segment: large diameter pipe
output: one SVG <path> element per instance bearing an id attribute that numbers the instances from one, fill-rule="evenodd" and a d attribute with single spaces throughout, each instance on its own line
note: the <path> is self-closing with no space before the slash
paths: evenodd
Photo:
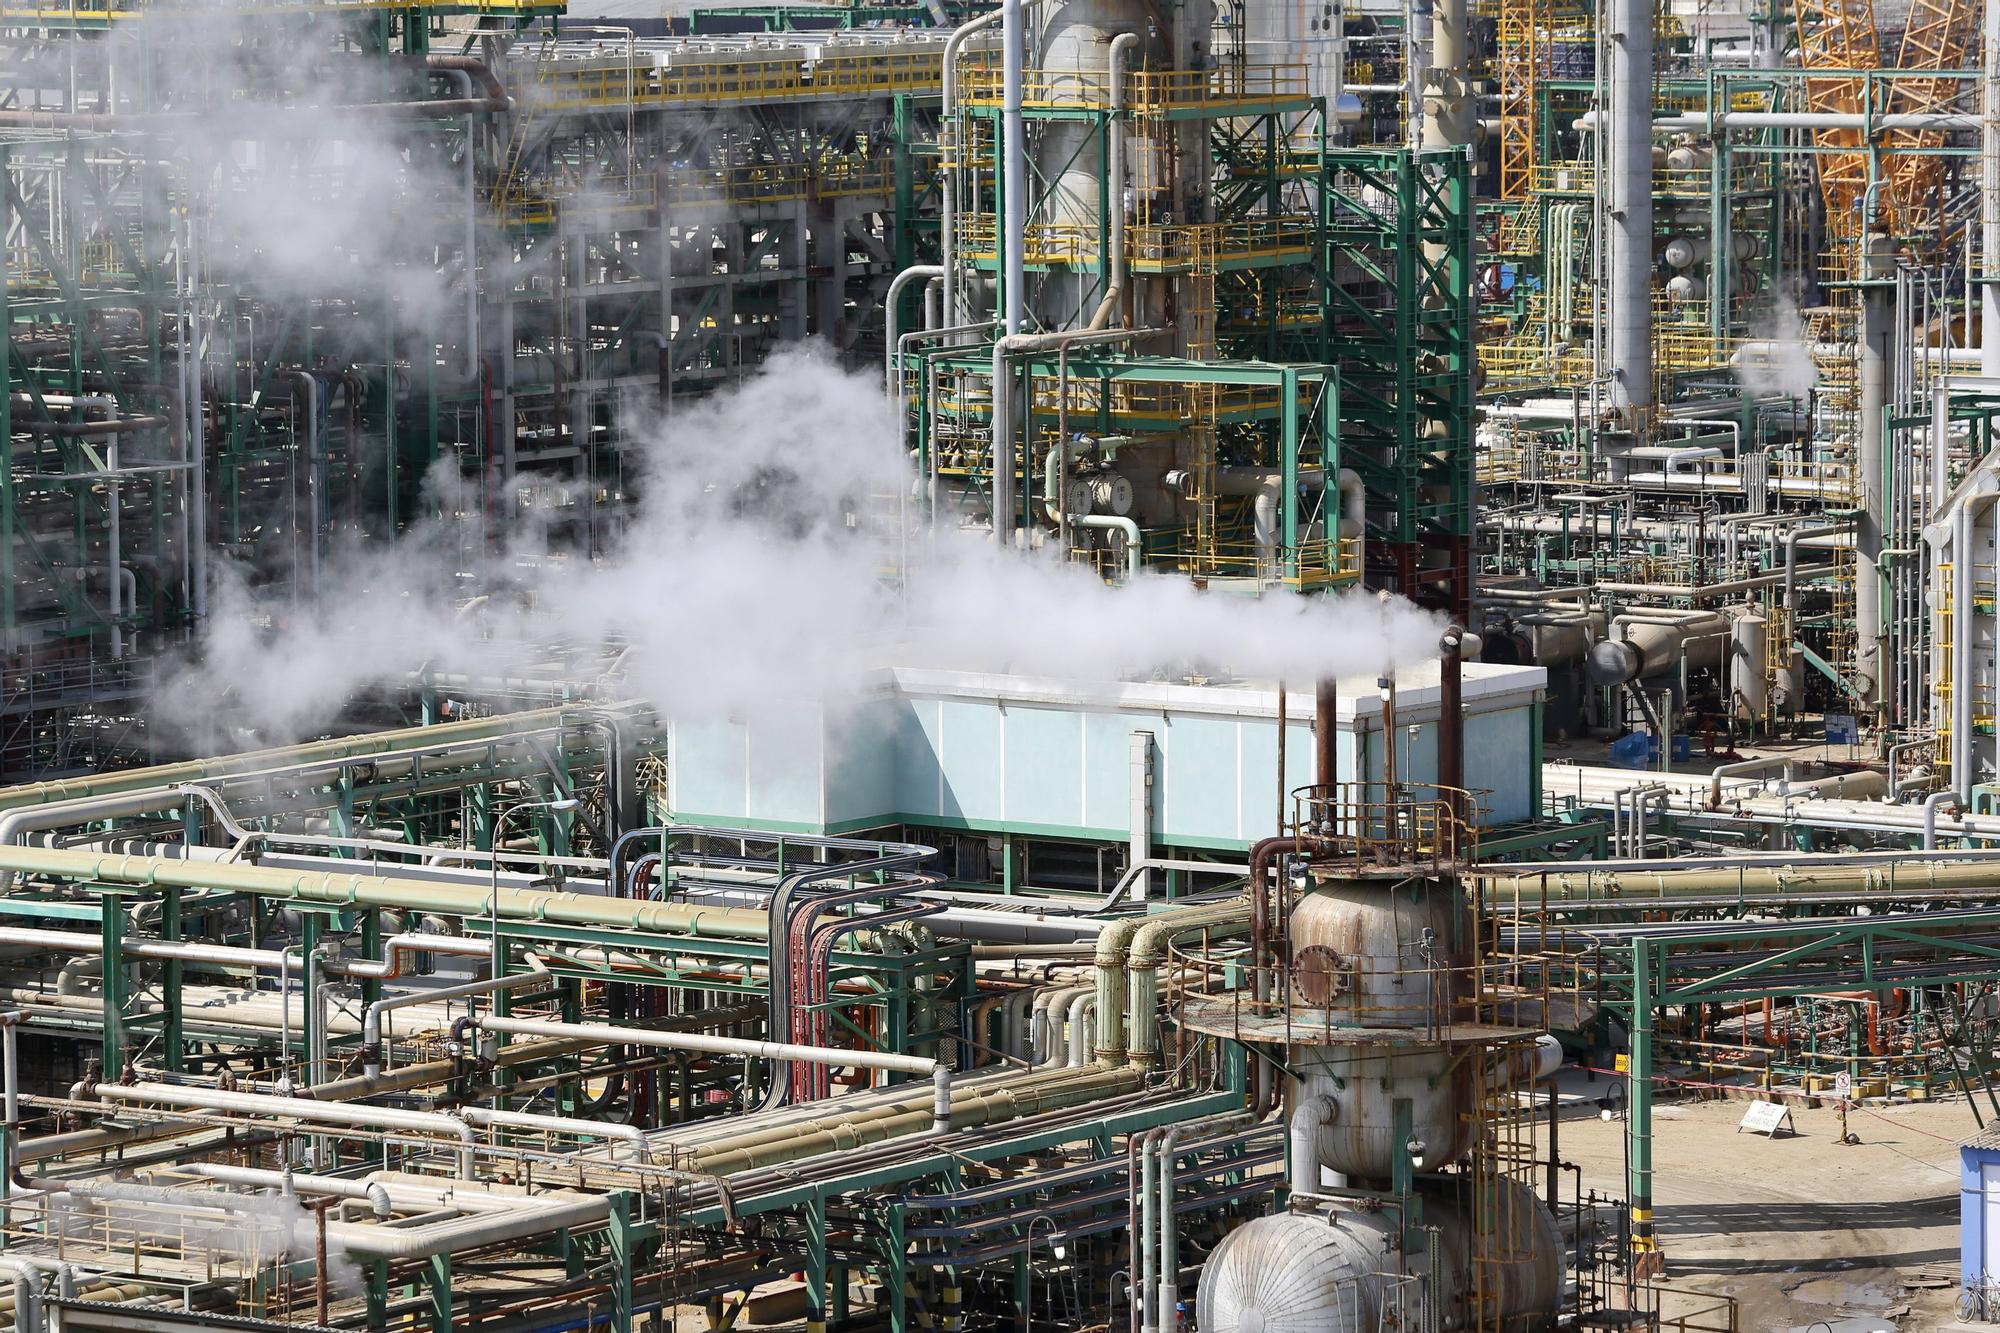
<path id="1" fill-rule="evenodd" d="M 1024 265 L 1025 228 L 1027 223 L 1026 138 L 1023 115 L 1024 77 L 1023 65 L 1026 37 L 1022 0 L 1003 0 L 1001 11 L 1003 54 L 1003 94 L 1001 148 L 1003 183 L 1003 223 L 1001 241 L 1003 251 L 1004 333 L 1010 337 L 1021 333 L 1025 306 Z M 999 379 L 996 375 L 994 410 L 998 410 Z"/>
<path id="2" fill-rule="evenodd" d="M 608 1196 L 578 1198 L 572 1195 L 555 1204 L 537 1204 L 534 1196 L 527 1196 L 521 1207 L 412 1228 L 374 1226 L 332 1222 L 327 1224 L 328 1239 L 347 1252 L 387 1259 L 429 1258 L 547 1234 L 588 1228 L 608 1218 L 611 1200 Z"/>
<path id="3" fill-rule="evenodd" d="M 1717 658 L 1722 653 L 1714 636 L 1727 632 L 1729 619 L 1719 612 L 1695 613 L 1669 623 L 1621 619 L 1625 637 L 1602 640 L 1591 646 L 1586 657 L 1586 671 L 1593 685 L 1610 689 L 1675 667 L 1684 648 L 1693 653 L 1699 648 L 1703 655 L 1712 647 Z"/>
<path id="4" fill-rule="evenodd" d="M 1252 899 L 1240 896 L 1216 903 L 1202 904 L 1162 912 L 1148 919 L 1134 932 L 1126 962 L 1128 1031 L 1127 1060 L 1138 1066 L 1153 1062 L 1159 1003 L 1159 969 L 1167 960 L 1173 939 L 1198 930 L 1217 938 L 1242 931 L 1250 925 Z"/>
<path id="5" fill-rule="evenodd" d="M 468 1124 L 484 1127 L 520 1128 L 576 1136 L 593 1136 L 629 1145 L 636 1160 L 647 1163 L 651 1160 L 647 1134 L 638 1125 L 620 1122 L 608 1122 L 477 1107 L 460 1108 L 458 1113 Z"/>
<path id="6" fill-rule="evenodd" d="M 1324 788 L 1331 788 L 1338 784 L 1338 702 L 1337 681 L 1329 676 L 1320 678 L 1315 682 L 1314 745 L 1314 785 Z"/>
<path id="7" fill-rule="evenodd" d="M 693 1149 L 693 1168 L 706 1174 L 729 1175 L 834 1152 L 851 1151 L 898 1138 L 935 1132 L 935 1113 L 924 1098 L 913 1097 L 865 1112 L 842 1112 L 839 1099 L 826 1103 L 827 1115 L 766 1129 L 746 1119 L 743 1132 Z M 1130 1092 L 1142 1085 L 1144 1072 L 1131 1066 L 1109 1067 L 1099 1064 L 1081 1070 L 1065 1068 L 1019 1075 L 964 1090 L 952 1103 L 952 1126 L 959 1130 L 1021 1119 Z"/>
<path id="8" fill-rule="evenodd" d="M 765 938 L 766 913 L 753 909 L 658 903 L 557 891 L 498 888 L 444 882 L 180 860 L 163 857 L 109 855 L 48 848 L 0 847 L 0 870 L 72 880 L 151 887 L 210 888 L 249 895 L 360 907 L 389 907 L 475 918 L 489 917 L 497 905 L 500 917 L 571 925 L 619 927 L 640 931 L 750 939 Z"/>
<path id="9" fill-rule="evenodd" d="M 1870 860 L 1855 864 L 1831 857 L 1829 864 L 1790 862 L 1693 870 L 1620 868 L 1612 872 L 1583 870 L 1548 873 L 1486 875 L 1489 890 L 1507 898 L 1518 892 L 1523 903 L 1541 902 L 1544 890 L 1550 903 L 1665 897 L 1729 896 L 1784 897 L 1809 901 L 1819 894 L 1864 893 L 1922 900 L 1928 895 L 1992 887 L 1995 869 L 1988 861 L 1947 862 L 1916 860 L 1885 865 Z"/>
<path id="10" fill-rule="evenodd" d="M 91 1086 L 91 1095 L 102 1100 L 186 1110 L 206 1110 L 379 1130 L 405 1130 L 459 1139 L 461 1173 L 469 1177 L 475 1137 L 469 1125 L 454 1116 L 369 1105 L 155 1083 L 119 1084 L 102 1083 Z"/>

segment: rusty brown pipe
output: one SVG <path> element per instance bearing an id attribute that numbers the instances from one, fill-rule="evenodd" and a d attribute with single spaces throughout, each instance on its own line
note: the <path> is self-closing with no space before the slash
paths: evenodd
<path id="1" fill-rule="evenodd" d="M 505 107 L 509 99 L 503 84 L 486 62 L 473 56 L 439 53 L 432 53 L 424 56 L 423 60 L 426 67 L 432 70 L 460 72 L 470 75 L 487 99 Z"/>
<path id="2" fill-rule="evenodd" d="M 1464 807 L 1465 769 L 1464 718 L 1462 696 L 1462 667 L 1465 630 L 1454 624 L 1444 632 L 1439 645 L 1440 687 L 1440 724 L 1438 758 L 1438 781 L 1454 826 L 1452 832 L 1454 855 L 1469 813 Z"/>

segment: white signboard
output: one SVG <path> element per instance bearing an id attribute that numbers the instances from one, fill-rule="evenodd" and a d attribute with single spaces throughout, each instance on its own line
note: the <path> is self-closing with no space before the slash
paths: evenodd
<path id="1" fill-rule="evenodd" d="M 1738 1127 L 1739 1133 L 1745 1130 L 1775 1138 L 1782 1132 L 1798 1133 L 1791 1121 L 1791 1113 L 1788 1107 L 1781 1103 L 1760 1101 L 1751 1103 Z"/>
<path id="2" fill-rule="evenodd" d="M 1850 1099 L 1852 1094 L 1852 1083 L 1851 1076 L 1843 1071 L 1835 1076 L 1833 1084 L 1833 1094 L 1836 1099 L 1844 1101 Z"/>

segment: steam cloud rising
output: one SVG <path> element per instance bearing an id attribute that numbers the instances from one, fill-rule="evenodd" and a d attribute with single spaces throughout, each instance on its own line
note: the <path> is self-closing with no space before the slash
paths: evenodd
<path id="1" fill-rule="evenodd" d="M 1368 675 L 1433 653 L 1440 624 L 1409 606 L 1368 597 L 1251 599 L 1154 576 L 1111 590 L 1086 569 L 1000 551 L 984 534 L 919 531 L 895 405 L 872 375 L 848 375 L 809 347 L 780 355 L 744 387 L 677 410 L 627 445 L 622 484 L 638 494 L 629 519 L 577 556 L 568 526 L 594 508 L 583 491 L 499 523 L 515 497 L 481 495 L 448 461 L 428 480 L 434 518 L 394 542 L 338 547 L 318 574 L 319 595 L 302 597 L 270 577 L 299 538 L 273 523 L 252 561 L 214 568 L 209 620 L 189 660 L 162 680 L 154 717 L 197 747 L 297 738 L 325 728 L 358 692 L 413 672 L 507 674 L 548 644 L 624 651 L 620 678 L 597 691 L 643 698 L 664 712 L 729 709 L 766 697 L 828 697 L 890 662 L 1103 679 L 1193 670 L 1303 680 L 1330 672 Z M 196 201 L 203 277 L 278 299 L 350 299 L 368 317 L 330 321 L 314 347 L 328 366 L 381 360 L 381 346 L 346 348 L 330 340 L 346 324 L 372 330 L 377 304 L 393 304 L 407 329 L 439 321 L 453 337 L 465 212 L 463 171 L 409 127 L 359 108 L 420 95 L 430 83 L 418 65 L 357 57 L 333 23 L 305 41 L 293 25 L 260 25 L 216 12 L 176 28 L 189 58 L 171 61 L 161 104 L 188 113 L 166 139 Z M 461 349 L 445 348 L 444 364 L 462 367 Z"/>
<path id="2" fill-rule="evenodd" d="M 1753 324 L 1751 347 L 1746 348 L 1736 369 L 1738 381 L 1755 396 L 1784 395 L 1803 401 L 1817 384 L 1817 369 L 1805 337 L 1804 323 L 1793 301 L 1781 296 L 1770 313 Z"/>
<path id="3" fill-rule="evenodd" d="M 737 707 L 765 697 L 828 697 L 854 685 L 866 670 L 893 663 L 1103 679 L 1198 669 L 1304 680 L 1330 672 L 1368 675 L 1432 654 L 1441 624 L 1429 614 L 1366 593 L 1315 599 L 1277 594 L 1260 600 L 1195 588 L 1184 578 L 1148 575 L 1114 590 L 1089 571 L 1048 558 L 1001 552 L 983 533 L 917 532 L 908 537 L 909 576 L 902 586 L 882 576 L 904 545 L 870 540 L 850 525 L 859 512 L 893 516 L 913 491 L 897 444 L 896 409 L 872 376 L 845 374 L 809 346 L 780 354 L 742 387 L 678 411 L 628 452 L 642 494 L 630 527 L 594 560 L 548 555 L 533 524 L 514 534 L 510 549 L 475 563 L 483 601 L 465 609 L 467 528 L 477 522 L 476 501 L 458 493 L 456 477 L 435 479 L 450 518 L 421 528 L 394 546 L 347 552 L 317 602 L 270 599 L 239 576 L 224 580 L 199 664 L 179 673 L 161 696 L 166 720 L 189 724 L 223 710 L 267 740 L 301 735 L 325 724 L 366 686 L 427 668 L 437 673 L 504 673 L 535 644 L 625 645 L 622 690 L 667 712 Z"/>

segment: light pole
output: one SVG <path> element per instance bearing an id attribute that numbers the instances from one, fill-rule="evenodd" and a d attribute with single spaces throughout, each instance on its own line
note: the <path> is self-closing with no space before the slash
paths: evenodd
<path id="1" fill-rule="evenodd" d="M 1058 1229 L 1056 1218 L 1046 1213 L 1039 1213 L 1030 1219 L 1025 1232 L 1022 1300 L 1020 1333 L 1032 1333 L 1032 1260 L 1036 1223 L 1047 1222 L 1051 1240 Z M 1063 1258 L 1063 1248 L 1059 1243 L 1052 1245 L 1053 1256 L 1059 1260 Z"/>

